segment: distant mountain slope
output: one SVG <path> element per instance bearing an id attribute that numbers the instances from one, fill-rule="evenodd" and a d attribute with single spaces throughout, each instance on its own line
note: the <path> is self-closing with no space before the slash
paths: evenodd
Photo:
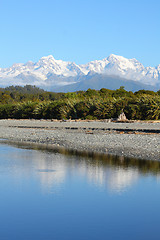
<path id="1" fill-rule="evenodd" d="M 73 62 L 69 62 L 60 60 L 56 60 L 53 56 L 42 57 L 38 62 L 34 63 L 30 61 L 25 64 L 20 63 L 18 64 L 14 64 L 8 68 L 0 68 L 0 86 L 19 85 L 23 86 L 27 84 L 31 84 L 47 89 L 51 89 L 70 84 L 78 84 L 73 86 L 87 85 L 91 83 L 79 83 L 82 81 L 88 81 L 90 77 L 95 78 L 95 74 L 100 75 L 99 80 L 103 82 L 102 75 L 104 75 L 106 80 L 106 75 L 111 76 L 116 76 L 123 79 L 123 85 L 128 88 L 131 84 L 126 82 L 132 80 L 136 81 L 138 86 L 144 85 L 144 88 L 153 86 L 157 89 L 160 88 L 160 64 L 156 67 L 144 67 L 140 62 L 135 59 L 129 59 L 112 54 L 105 59 L 92 61 L 86 64 L 79 65 Z M 113 84 L 117 86 L 117 77 L 112 80 L 116 82 L 114 83 L 110 81 L 106 82 L 108 88 L 113 88 Z M 95 86 L 102 85 L 102 83 L 94 83 Z"/>
<path id="2" fill-rule="evenodd" d="M 124 86 L 126 91 L 133 91 L 133 92 L 137 91 L 141 89 L 157 91 L 159 89 L 155 87 L 150 85 L 142 84 L 142 83 L 130 80 L 128 80 L 115 76 L 109 76 L 100 74 L 96 74 L 87 79 L 86 81 L 86 79 L 77 83 L 64 86 L 56 88 L 52 88 L 53 91 L 58 92 L 72 92 L 82 90 L 86 90 L 89 88 L 97 90 L 100 90 L 101 88 L 105 88 L 113 90 L 117 89 L 121 86 Z"/>

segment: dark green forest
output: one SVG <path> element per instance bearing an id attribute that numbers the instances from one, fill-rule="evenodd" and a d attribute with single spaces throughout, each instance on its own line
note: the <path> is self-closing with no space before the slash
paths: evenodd
<path id="1" fill-rule="evenodd" d="M 16 86 L 12 86 L 5 88 L 0 88 L 0 119 L 6 119 L 10 118 L 19 119 L 32 119 L 30 118 L 39 119 L 88 119 L 92 120 L 101 119 L 117 118 L 123 108 L 123 110 L 126 116 L 129 120 L 156 120 L 160 119 L 160 90 L 156 92 L 152 91 L 142 90 L 136 92 L 126 91 L 123 86 L 116 90 L 111 90 L 103 88 L 99 90 L 88 89 L 87 91 L 81 91 L 66 93 L 60 93 L 48 92 L 38 88 L 35 86 L 27 85 L 24 87 Z"/>

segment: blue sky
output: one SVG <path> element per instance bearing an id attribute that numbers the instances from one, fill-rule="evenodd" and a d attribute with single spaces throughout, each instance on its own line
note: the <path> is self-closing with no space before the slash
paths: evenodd
<path id="1" fill-rule="evenodd" d="M 16 62 L 27 62 L 28 60 L 37 61 L 43 56 L 52 55 L 57 59 L 73 61 L 79 64 L 98 59 L 103 59 L 112 53 L 129 58 L 136 58 L 146 66 L 155 66 L 160 64 L 160 1 L 150 1 L 136 0 L 132 1 L 124 0 L 119 1 L 117 0 L 83 0 L 79 1 L 65 0 L 26 0 L 0 0 L 0 67 L 7 67 Z"/>

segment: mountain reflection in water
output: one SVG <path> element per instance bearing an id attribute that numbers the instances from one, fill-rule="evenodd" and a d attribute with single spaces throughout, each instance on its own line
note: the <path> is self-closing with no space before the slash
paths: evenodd
<path id="1" fill-rule="evenodd" d="M 121 158 L 107 155 L 84 152 L 68 151 L 61 148 L 54 149 L 49 146 L 31 144 L 30 146 L 20 144 L 11 146 L 6 144 L 0 146 L 0 234 L 0 240 L 22 240 L 50 240 L 54 239 L 67 240 L 99 240 L 103 239 L 112 240 L 135 240 L 150 239 L 155 240 L 159 239 L 159 226 L 160 212 L 159 208 L 160 196 L 160 162 Z"/>
<path id="2" fill-rule="evenodd" d="M 18 161 L 12 170 L 12 174 L 20 177 L 22 174 L 27 176 L 34 173 L 39 180 L 41 184 L 43 191 L 52 192 L 54 191 L 54 186 L 61 186 L 65 182 L 65 178 L 73 177 L 71 176 L 75 175 L 82 176 L 91 184 L 95 184 L 98 188 L 116 193 L 120 193 L 125 191 L 137 182 L 138 178 L 147 175 L 155 175 L 158 181 L 160 178 L 160 162 L 153 161 L 132 159 L 121 157 L 107 155 L 103 154 L 99 154 L 83 152 L 68 151 L 64 149 L 51 149 L 47 146 L 32 145 L 28 146 L 23 144 L 12 144 L 13 146 L 21 148 L 31 148 L 36 151 L 29 150 L 21 154 L 24 156 L 20 156 L 20 154 L 15 151 L 14 154 L 14 159 L 19 159 L 24 161 Z M 31 172 L 31 169 L 35 171 Z"/>

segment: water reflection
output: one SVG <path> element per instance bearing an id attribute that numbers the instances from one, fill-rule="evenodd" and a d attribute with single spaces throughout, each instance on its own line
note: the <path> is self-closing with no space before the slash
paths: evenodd
<path id="1" fill-rule="evenodd" d="M 30 145 L 30 146 L 22 144 L 12 144 L 13 146 L 21 148 L 31 148 L 39 151 L 30 151 L 22 152 L 23 156 L 19 156 L 21 155 L 15 151 L 15 159 L 19 159 L 23 158 L 23 161 L 18 161 L 14 167 L 16 176 L 31 174 L 31 169 L 33 170 L 32 174 L 36 175 L 36 177 L 40 180 L 43 190 L 50 192 L 54 192 L 54 186 L 61 186 L 65 183 L 65 179 L 75 175 L 78 176 L 82 176 L 87 179 L 90 184 L 93 184 L 100 188 L 105 188 L 106 190 L 119 193 L 125 191 L 137 182 L 138 178 L 143 176 L 147 174 L 152 175 L 156 175 L 158 180 L 160 176 L 160 162 L 152 161 L 139 160 L 100 154 L 80 152 L 68 151 L 64 149 L 54 149 L 50 146 Z"/>
<path id="2" fill-rule="evenodd" d="M 126 169 L 121 168 L 117 168 L 113 175 L 112 173 L 109 179 L 109 188 L 113 191 L 117 192 L 121 192 L 125 190 L 137 181 L 139 176 L 138 171 L 138 170 L 130 168 Z"/>
<path id="3" fill-rule="evenodd" d="M 26 146 L 20 144 L 11 146 L 7 145 L 0 145 L 0 224 L 1 228 L 0 233 L 0 239 L 19 239 L 28 240 L 37 239 L 41 240 L 60 239 L 62 240 L 71 239 L 81 240 L 90 239 L 94 240 L 105 239 L 111 240 L 116 239 L 122 240 L 149 239 L 158 239 L 159 233 L 159 221 L 160 213 L 159 209 L 160 195 L 160 183 L 158 182 L 160 178 L 160 162 L 148 161 L 115 157 L 90 153 L 67 151 L 63 149 L 49 149 L 49 146 L 44 147 L 34 145 Z"/>

